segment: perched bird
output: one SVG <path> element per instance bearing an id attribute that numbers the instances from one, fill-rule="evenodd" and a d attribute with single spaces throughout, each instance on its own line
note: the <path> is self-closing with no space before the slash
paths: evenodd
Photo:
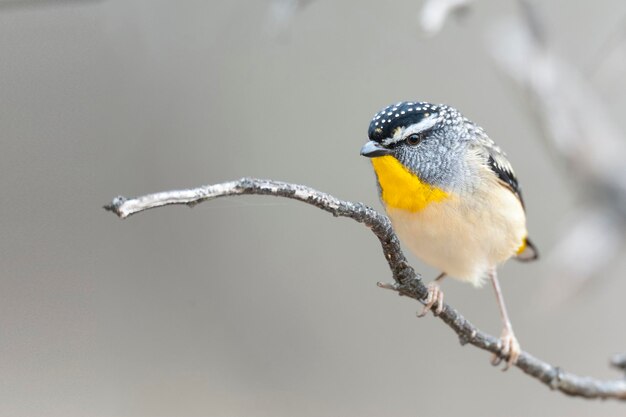
<path id="1" fill-rule="evenodd" d="M 371 121 L 368 132 L 369 140 L 361 149 L 361 155 L 370 158 L 376 175 L 380 198 L 399 238 L 418 258 L 443 272 L 428 285 L 428 294 L 421 316 L 433 309 L 435 314 L 441 313 L 443 308 L 443 294 L 439 285 L 444 276 L 449 276 L 479 287 L 489 278 L 495 290 L 503 323 L 501 338 L 501 355 L 507 358 L 505 369 L 516 362 L 520 352 L 520 347 L 512 329 L 496 274 L 496 267 L 511 258 L 527 261 L 536 259 L 538 255 L 535 247 L 528 238 L 524 203 L 516 176 L 505 154 L 483 130 L 450 106 L 423 102 L 399 102 L 378 112 Z M 492 362 L 495 366 L 501 362 L 495 354 Z"/>

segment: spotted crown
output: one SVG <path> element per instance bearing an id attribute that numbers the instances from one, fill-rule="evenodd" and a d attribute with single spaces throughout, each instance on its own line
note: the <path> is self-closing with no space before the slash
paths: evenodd
<path id="1" fill-rule="evenodd" d="M 439 116 L 434 129 L 447 125 L 462 126 L 467 120 L 455 109 L 446 105 L 437 105 L 426 102 L 413 102 L 405 101 L 390 105 L 375 114 L 369 126 L 368 133 L 369 139 L 380 143 L 383 139 L 391 137 L 398 127 L 406 127 L 419 122 L 425 118 L 434 115 Z"/>

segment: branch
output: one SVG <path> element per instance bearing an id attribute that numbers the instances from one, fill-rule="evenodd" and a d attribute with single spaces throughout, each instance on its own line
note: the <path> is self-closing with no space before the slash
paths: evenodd
<path id="1" fill-rule="evenodd" d="M 204 201 L 220 197 L 249 194 L 264 195 L 291 198 L 317 207 L 332 214 L 336 217 L 348 217 L 369 227 L 379 240 L 395 281 L 393 284 L 377 284 L 381 287 L 391 289 L 402 295 L 421 301 L 426 296 L 427 290 L 420 277 L 407 262 L 388 218 L 362 203 L 347 202 L 306 186 L 287 183 L 271 180 L 244 178 L 239 180 L 192 189 L 163 192 L 130 199 L 116 197 L 105 209 L 113 212 L 122 218 L 150 209 L 168 205 L 182 205 L 193 206 Z M 626 380 L 602 380 L 574 375 L 538 359 L 526 352 L 522 352 L 516 364 L 522 371 L 547 385 L 568 395 L 590 398 L 609 398 L 626 400 Z M 457 334 L 462 345 L 469 343 L 481 349 L 500 355 L 499 339 L 478 329 L 453 308 L 446 304 L 438 317 L 443 321 Z"/>

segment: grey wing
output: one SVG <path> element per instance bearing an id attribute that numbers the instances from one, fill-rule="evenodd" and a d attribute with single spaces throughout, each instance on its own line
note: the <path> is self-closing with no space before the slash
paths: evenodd
<path id="1" fill-rule="evenodd" d="M 487 157 L 487 163 L 489 167 L 497 176 L 501 182 L 515 194 L 524 208 L 525 207 L 520 186 L 511 164 L 508 160 L 505 153 L 495 143 L 492 139 L 488 137 L 480 127 L 472 124 L 469 128 L 470 132 L 476 139 L 479 145 L 486 151 Z"/>
<path id="2" fill-rule="evenodd" d="M 502 182 L 517 196 L 521 203 L 523 208 L 525 209 L 525 205 L 523 199 L 520 186 L 512 168 L 511 165 L 503 154 L 498 154 L 490 153 L 489 155 L 488 162 L 489 166 Z"/>
<path id="3" fill-rule="evenodd" d="M 505 153 L 498 147 L 492 139 L 487 136 L 481 128 L 473 124 L 468 127 L 470 133 L 477 141 L 479 145 L 486 153 L 488 166 L 497 176 L 501 183 L 515 194 L 519 200 L 523 208 L 525 208 L 520 186 L 511 164 L 508 160 Z M 526 262 L 538 259 L 539 255 L 536 246 L 526 237 L 520 252 L 515 257 L 517 260 Z"/>

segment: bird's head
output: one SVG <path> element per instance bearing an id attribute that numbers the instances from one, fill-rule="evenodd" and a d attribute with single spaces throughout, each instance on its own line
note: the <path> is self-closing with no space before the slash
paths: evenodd
<path id="1" fill-rule="evenodd" d="M 468 121 L 454 108 L 444 105 L 437 105 L 425 102 L 401 102 L 386 107 L 374 115 L 369 127 L 368 135 L 370 140 L 361 148 L 361 155 L 371 158 L 380 181 L 382 170 L 398 164 L 416 177 L 423 183 L 447 191 L 464 186 L 471 169 L 468 165 L 468 153 L 473 137 L 467 126 Z"/>

